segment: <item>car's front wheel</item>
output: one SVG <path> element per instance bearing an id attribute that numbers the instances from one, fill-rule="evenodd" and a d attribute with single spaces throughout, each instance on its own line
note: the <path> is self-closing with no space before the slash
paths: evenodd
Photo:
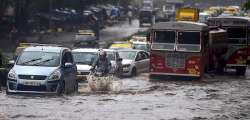
<path id="1" fill-rule="evenodd" d="M 6 91 L 5 91 L 7 95 L 10 95 L 12 93 L 10 92 L 8 86 L 9 88 L 8 81 L 6 84 Z"/>
<path id="2" fill-rule="evenodd" d="M 78 90 L 79 86 L 77 81 L 76 80 L 74 87 L 74 92 L 77 93 L 78 93 Z"/>
<path id="3" fill-rule="evenodd" d="M 65 93 L 65 82 L 64 81 L 60 81 L 57 87 L 56 94 L 59 96 Z"/>
<path id="4" fill-rule="evenodd" d="M 6 91 L 6 95 L 10 95 L 10 93 L 7 87 Z"/>
<path id="5" fill-rule="evenodd" d="M 133 77 L 137 75 L 137 72 L 135 67 L 134 67 L 131 72 L 131 76 Z"/>

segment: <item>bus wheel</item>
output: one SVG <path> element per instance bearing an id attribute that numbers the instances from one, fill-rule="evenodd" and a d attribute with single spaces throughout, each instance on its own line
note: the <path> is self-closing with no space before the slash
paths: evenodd
<path id="1" fill-rule="evenodd" d="M 159 76 L 157 75 L 149 75 L 150 81 L 153 81 L 159 79 Z"/>
<path id="2" fill-rule="evenodd" d="M 245 75 L 246 71 L 246 67 L 237 67 L 236 70 L 236 74 L 239 75 Z"/>

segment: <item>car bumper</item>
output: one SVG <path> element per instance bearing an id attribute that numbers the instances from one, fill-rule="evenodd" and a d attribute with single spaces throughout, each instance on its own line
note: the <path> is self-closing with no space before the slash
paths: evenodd
<path id="1" fill-rule="evenodd" d="M 77 81 L 83 81 L 87 80 L 87 76 L 89 75 L 77 75 Z"/>
<path id="2" fill-rule="evenodd" d="M 129 68 L 123 68 L 123 71 L 122 76 L 131 76 L 131 69 Z"/>
<path id="3" fill-rule="evenodd" d="M 60 80 L 54 81 L 49 81 L 41 80 L 41 85 L 37 86 L 27 85 L 25 85 L 19 82 L 12 80 L 8 80 L 7 82 L 7 86 L 8 92 L 13 93 L 33 93 L 50 94 L 55 94 L 57 91 L 58 85 Z"/>
<path id="4" fill-rule="evenodd" d="M 77 81 L 83 81 L 87 80 L 87 77 L 90 73 L 90 71 L 77 71 L 78 75 L 77 73 Z"/>

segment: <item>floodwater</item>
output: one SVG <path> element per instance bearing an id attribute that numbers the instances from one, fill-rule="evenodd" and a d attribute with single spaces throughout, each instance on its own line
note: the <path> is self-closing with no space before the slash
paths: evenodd
<path id="1" fill-rule="evenodd" d="M 197 81 L 174 80 L 160 81 L 149 81 L 147 75 L 144 74 L 134 78 L 125 78 L 121 79 L 122 83 L 121 91 L 117 92 L 110 92 L 98 93 L 89 91 L 87 87 L 87 83 L 81 83 L 79 92 L 78 94 L 61 96 L 62 97 L 28 95 L 5 95 L 5 92 L 0 93 L 0 119 L 32 120 L 36 119 L 49 120 L 111 120 L 238 120 L 250 120 L 250 81 L 244 77 L 226 76 L 220 76 L 212 77 Z"/>
<path id="2" fill-rule="evenodd" d="M 184 80 L 174 79 L 159 81 L 149 81 L 147 74 L 143 74 L 137 77 L 119 79 L 122 84 L 119 91 L 113 91 L 100 93 L 90 91 L 87 83 L 80 83 L 79 94 L 66 95 L 58 97 L 56 96 L 32 95 L 6 95 L 4 91 L 0 92 L 0 120 L 250 120 L 250 81 L 249 77 L 250 73 L 248 70 L 247 77 L 236 77 L 232 75 L 218 76 L 209 76 L 202 80 Z M 127 36 L 139 30 L 138 25 L 130 26 L 125 24 L 104 29 L 101 33 L 103 40 L 104 41 L 118 37 Z M 51 43 L 68 44 L 72 39 L 72 34 L 66 34 L 56 38 L 52 38 Z M 44 39 L 43 43 L 49 43 L 50 39 Z M 139 24 L 136 20 L 134 24 Z"/>

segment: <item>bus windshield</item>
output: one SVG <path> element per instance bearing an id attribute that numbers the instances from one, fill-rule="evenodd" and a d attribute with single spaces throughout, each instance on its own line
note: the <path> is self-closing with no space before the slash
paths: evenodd
<path id="1" fill-rule="evenodd" d="M 247 29 L 245 28 L 227 28 L 228 38 L 229 41 L 227 42 L 234 44 L 246 44 L 247 42 Z"/>
<path id="2" fill-rule="evenodd" d="M 175 43 L 176 33 L 175 31 L 156 31 L 155 33 L 155 37 L 152 44 L 152 49 L 161 49 L 174 50 Z"/>
<path id="3" fill-rule="evenodd" d="M 152 15 L 153 14 L 149 11 L 141 11 L 140 13 L 140 17 L 151 17 Z"/>
<path id="4" fill-rule="evenodd" d="M 178 43 L 181 44 L 200 44 L 200 32 L 179 32 L 178 35 Z"/>
<path id="5" fill-rule="evenodd" d="M 201 42 L 200 32 L 191 32 L 187 31 L 189 32 L 185 31 L 187 32 L 178 32 L 177 50 L 182 51 L 200 51 L 200 40 Z"/>

